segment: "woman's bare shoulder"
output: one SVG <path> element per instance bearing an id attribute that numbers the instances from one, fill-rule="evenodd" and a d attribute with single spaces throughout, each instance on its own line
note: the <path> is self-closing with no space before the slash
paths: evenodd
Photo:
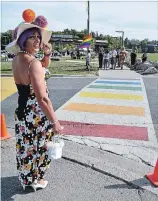
<path id="1" fill-rule="evenodd" d="M 43 71 L 43 68 L 41 63 L 38 59 L 34 58 L 29 62 L 29 66 L 28 64 L 29 68 L 29 71 L 33 73 L 35 73 Z"/>

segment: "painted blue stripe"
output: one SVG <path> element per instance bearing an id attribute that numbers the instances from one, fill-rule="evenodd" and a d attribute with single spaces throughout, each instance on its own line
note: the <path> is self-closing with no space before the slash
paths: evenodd
<path id="1" fill-rule="evenodd" d="M 141 85 L 141 82 L 131 82 L 117 81 L 97 81 L 94 83 L 98 83 L 109 84 L 126 84 L 137 85 Z"/>

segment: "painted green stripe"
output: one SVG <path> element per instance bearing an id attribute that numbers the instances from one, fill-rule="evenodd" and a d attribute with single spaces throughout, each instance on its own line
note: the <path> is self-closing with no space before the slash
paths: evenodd
<path id="1" fill-rule="evenodd" d="M 123 90 L 127 90 L 138 91 L 142 91 L 142 88 L 140 87 L 130 87 L 126 86 L 128 87 L 124 86 L 109 86 L 105 85 L 107 86 L 103 85 L 91 85 L 87 88 L 91 88 L 106 89 L 110 89 Z"/>

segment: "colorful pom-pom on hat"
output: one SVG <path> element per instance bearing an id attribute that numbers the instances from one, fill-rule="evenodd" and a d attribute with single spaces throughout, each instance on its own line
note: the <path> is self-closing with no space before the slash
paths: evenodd
<path id="1" fill-rule="evenodd" d="M 25 22 L 32 23 L 34 21 L 35 17 L 35 12 L 34 11 L 30 9 L 26 9 L 23 13 L 22 16 L 25 21 Z"/>
<path id="2" fill-rule="evenodd" d="M 42 28 L 43 28 L 47 27 L 48 23 L 46 18 L 43 16 L 40 16 L 36 17 L 33 23 L 34 24 Z"/>
<path id="3" fill-rule="evenodd" d="M 20 35 L 26 30 L 30 28 L 39 28 L 41 30 L 42 38 L 42 42 L 47 44 L 51 37 L 52 31 L 47 30 L 48 24 L 47 19 L 43 16 L 37 16 L 35 19 L 35 13 L 34 11 L 30 9 L 26 9 L 22 14 L 22 16 L 24 20 L 24 22 L 20 23 L 15 29 L 13 32 L 13 41 L 9 44 L 6 46 L 6 50 L 11 53 L 16 53 L 21 50 L 20 49 L 18 45 L 17 46 L 17 41 Z"/>

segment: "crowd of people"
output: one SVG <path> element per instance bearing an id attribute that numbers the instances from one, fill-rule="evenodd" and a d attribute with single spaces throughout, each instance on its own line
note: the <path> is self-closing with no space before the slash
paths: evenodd
<path id="1" fill-rule="evenodd" d="M 102 48 L 100 48 L 98 54 L 99 64 L 99 68 L 102 69 L 115 69 L 117 67 L 121 67 L 119 68 L 123 69 L 123 66 L 128 56 L 128 52 L 124 49 L 126 48 L 119 49 L 118 47 L 117 49 L 105 50 Z M 130 56 L 129 61 L 130 59 L 130 65 L 133 66 L 135 65 L 137 57 L 137 54 L 135 49 L 132 49 L 132 53 L 131 51 Z M 147 60 L 147 53 L 145 52 L 143 52 L 142 59 L 142 63 L 146 62 Z"/>
<path id="2" fill-rule="evenodd" d="M 99 68 L 102 69 L 115 69 L 117 67 L 121 67 L 121 69 L 123 69 L 123 65 L 127 56 L 127 51 L 126 53 L 125 48 L 119 49 L 118 47 L 117 49 L 105 50 L 102 48 L 100 48 L 99 51 L 98 55 L 99 63 Z"/>

